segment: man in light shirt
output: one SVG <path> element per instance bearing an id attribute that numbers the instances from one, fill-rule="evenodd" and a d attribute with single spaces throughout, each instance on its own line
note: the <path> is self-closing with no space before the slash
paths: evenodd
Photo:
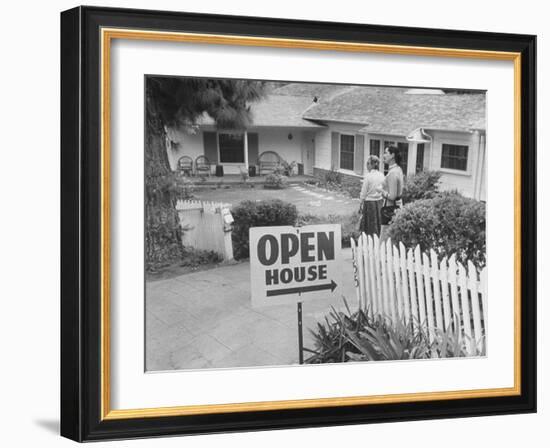
<path id="1" fill-rule="evenodd" d="M 390 210 L 391 215 L 388 221 L 382 217 L 381 240 L 384 241 L 389 237 L 389 225 L 397 209 L 402 207 L 402 198 L 404 182 L 404 176 L 401 167 L 402 155 L 399 149 L 394 146 L 390 146 L 385 149 L 384 156 L 384 162 L 389 165 L 389 170 L 384 180 L 380 191 L 384 199 L 384 206 Z M 393 211 L 389 208 L 393 207 Z"/>

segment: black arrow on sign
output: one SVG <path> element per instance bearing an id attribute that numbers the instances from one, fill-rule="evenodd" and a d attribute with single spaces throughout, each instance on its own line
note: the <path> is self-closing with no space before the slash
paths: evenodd
<path id="1" fill-rule="evenodd" d="M 301 294 L 302 293 L 315 291 L 326 290 L 330 289 L 332 293 L 337 286 L 336 282 L 332 279 L 330 283 L 308 286 L 289 288 L 283 289 L 267 290 L 267 297 L 297 293 Z"/>

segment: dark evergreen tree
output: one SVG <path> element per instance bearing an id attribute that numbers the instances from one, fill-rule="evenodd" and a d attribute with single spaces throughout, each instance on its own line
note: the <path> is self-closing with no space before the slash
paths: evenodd
<path id="1" fill-rule="evenodd" d="M 188 184 L 170 169 L 166 145 L 166 128 L 171 127 L 180 127 L 192 129 L 200 117 L 207 113 L 215 122 L 217 127 L 225 129 L 244 129 L 251 124 L 250 103 L 258 100 L 264 95 L 265 83 L 257 81 L 167 77 L 147 77 L 146 82 L 145 162 L 146 268 L 151 271 L 182 258 L 181 231 L 175 206 L 178 199 L 187 197 Z"/>

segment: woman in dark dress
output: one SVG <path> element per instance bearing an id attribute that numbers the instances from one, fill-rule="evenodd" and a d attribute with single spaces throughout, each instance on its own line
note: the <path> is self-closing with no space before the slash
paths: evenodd
<path id="1" fill-rule="evenodd" d="M 361 216 L 360 231 L 368 235 L 380 235 L 381 225 L 381 218 L 380 213 L 383 203 L 381 188 L 384 179 L 384 175 L 379 170 L 380 161 L 378 157 L 372 155 L 368 157 L 366 164 L 366 173 L 363 180 L 360 196 L 361 202 Z"/>

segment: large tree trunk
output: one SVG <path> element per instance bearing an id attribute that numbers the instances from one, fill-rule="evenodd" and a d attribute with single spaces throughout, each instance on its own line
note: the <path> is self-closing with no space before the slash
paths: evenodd
<path id="1" fill-rule="evenodd" d="M 166 147 L 165 129 L 154 100 L 148 96 L 146 108 L 145 174 L 145 187 L 146 239 L 145 243 L 146 249 L 146 269 L 151 272 L 181 259 L 182 255 L 181 231 L 177 212 L 175 208 L 176 202 L 175 194 L 170 188 L 172 173 L 169 164 Z"/>

